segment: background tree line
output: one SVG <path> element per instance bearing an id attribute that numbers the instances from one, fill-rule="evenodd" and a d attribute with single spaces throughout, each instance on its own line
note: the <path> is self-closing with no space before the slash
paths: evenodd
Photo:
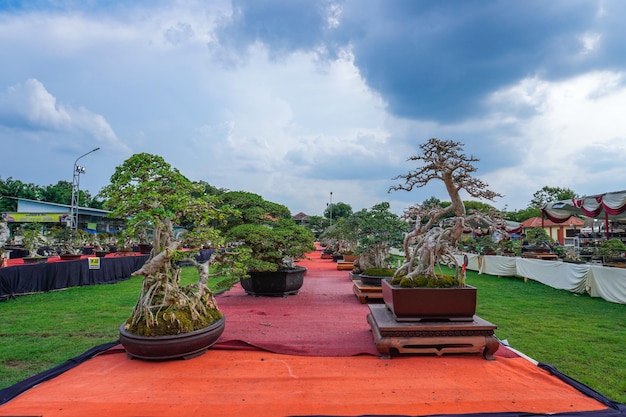
<path id="1" fill-rule="evenodd" d="M 59 181 L 55 184 L 41 186 L 31 183 L 26 183 L 11 177 L 4 179 L 0 177 L 0 197 L 10 197 L 27 199 L 62 204 L 67 205 L 71 205 L 72 193 L 72 183 L 67 181 Z M 86 190 L 79 190 L 79 196 L 78 201 L 80 207 L 89 207 L 98 209 L 102 209 L 103 201 L 92 195 Z M 0 212 L 13 212 L 17 210 L 17 201 L 14 199 L 0 198 Z"/>
<path id="2" fill-rule="evenodd" d="M 0 177 L 0 197 L 8 197 L 21 198 L 67 205 L 71 205 L 72 187 L 71 182 L 61 180 L 54 184 L 42 186 L 31 183 L 26 183 L 11 177 L 4 179 Z M 578 196 L 572 189 L 560 187 L 545 186 L 533 194 L 533 197 L 526 208 L 513 211 L 504 210 L 504 217 L 508 220 L 521 222 L 529 218 L 541 216 L 541 207 L 550 202 L 574 198 Z M 333 223 L 339 219 L 350 217 L 353 213 L 352 207 L 343 201 L 327 206 L 322 216 L 316 215 L 309 216 L 309 226 L 318 236 L 330 223 L 331 212 Z M 244 209 L 253 206 L 259 207 L 260 196 L 256 197 L 250 193 L 240 192 L 230 192 L 225 189 L 213 186 L 203 181 L 198 181 L 206 194 L 222 196 L 226 202 L 240 209 Z M 104 200 L 86 190 L 79 190 L 79 206 L 99 209 L 103 208 Z M 0 212 L 12 212 L 17 210 L 17 203 L 15 199 L 0 198 Z M 475 201 L 464 201 L 467 210 L 486 211 L 494 208 L 488 204 Z M 434 196 L 424 200 L 424 204 L 446 206 L 451 202 L 441 201 Z M 281 212 L 274 207 L 265 207 L 270 212 Z M 279 213 L 279 217 L 284 217 L 284 213 Z"/>
<path id="3" fill-rule="evenodd" d="M 522 222 L 530 218 L 537 217 L 541 217 L 541 207 L 550 202 L 570 199 L 579 197 L 576 192 L 568 188 L 560 187 L 545 186 L 535 192 L 527 207 L 522 209 L 511 211 L 503 210 L 503 215 L 504 219 L 517 222 Z M 350 218 L 354 214 L 350 205 L 343 202 L 338 202 L 328 206 L 322 216 L 314 215 L 309 217 L 309 227 L 318 237 L 330 224 L 331 214 L 332 212 L 332 222 L 335 223 L 341 219 L 345 219 Z M 492 205 L 478 201 L 463 201 L 467 211 L 475 211 L 485 213 L 496 210 Z M 440 206 L 445 208 L 452 203 L 448 201 L 442 201 L 433 196 L 423 201 L 423 204 L 429 206 Z"/>

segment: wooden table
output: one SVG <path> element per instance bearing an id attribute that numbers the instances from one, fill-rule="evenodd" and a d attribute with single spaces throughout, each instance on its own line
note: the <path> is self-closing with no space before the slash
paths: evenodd
<path id="1" fill-rule="evenodd" d="M 460 322 L 438 321 L 404 322 L 397 322 L 392 312 L 387 309 L 385 305 L 369 305 L 370 310 L 367 319 L 372 329 L 377 349 L 385 359 L 390 359 L 393 353 L 430 353 L 439 356 L 446 353 L 481 353 L 486 360 L 495 360 L 493 354 L 498 350 L 499 343 L 493 332 L 498 327 L 477 316 L 473 316 L 473 321 Z"/>
<path id="2" fill-rule="evenodd" d="M 353 280 L 353 291 L 359 300 L 361 304 L 364 304 L 371 300 L 383 300 L 382 287 L 378 286 L 374 286 L 364 285 L 361 280 Z"/>

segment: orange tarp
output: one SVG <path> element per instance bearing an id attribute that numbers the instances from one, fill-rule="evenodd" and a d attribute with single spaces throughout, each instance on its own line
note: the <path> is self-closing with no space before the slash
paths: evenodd
<path id="1" fill-rule="evenodd" d="M 550 413 L 597 410 L 606 408 L 595 400 L 588 398 L 523 358 L 498 358 L 494 361 L 485 361 L 481 355 L 466 355 L 403 357 L 386 360 L 370 356 L 348 357 L 315 357 L 284 355 L 255 351 L 214 350 L 192 360 L 155 363 L 128 359 L 123 352 L 101 355 L 29 391 L 0 407 L 0 415 L 93 416 L 274 416 L 323 414 L 331 415 L 393 414 L 416 415 L 451 413 L 503 412 L 521 412 Z"/>
<path id="2" fill-rule="evenodd" d="M 487 361 L 479 354 L 459 354 L 438 356 L 406 356 L 385 360 L 373 355 L 324 357 L 312 355 L 300 356 L 257 350 L 226 350 L 214 348 L 194 359 L 154 362 L 129 359 L 120 345 L 70 370 L 23 393 L 0 407 L 0 416 L 36 415 L 47 416 L 217 416 L 358 415 L 413 415 L 524 412 L 545 414 L 552 413 L 605 410 L 606 406 L 586 396 L 528 360 L 502 347 L 494 361 Z M 349 283 L 347 272 L 337 272 L 332 260 L 321 260 L 315 252 L 308 260 L 301 262 L 310 269 L 309 285 L 326 285 L 331 277 Z M 351 313 L 361 315 L 368 308 L 359 304 L 347 285 L 343 290 L 363 312 Z M 300 306 L 312 315 L 316 314 L 316 305 L 304 303 Z M 278 344 L 282 339 L 279 331 L 272 336 Z M 374 346 L 374 338 L 362 341 L 369 347 Z M 251 320 L 249 331 L 254 331 L 255 320 Z M 278 304 L 275 299 L 269 298 L 264 302 Z M 342 321 L 342 314 L 336 314 L 335 321 Z M 317 300 L 326 299 L 323 291 Z"/>

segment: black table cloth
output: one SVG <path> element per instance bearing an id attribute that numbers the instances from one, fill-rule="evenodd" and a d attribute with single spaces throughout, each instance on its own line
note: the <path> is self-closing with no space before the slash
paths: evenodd
<path id="1" fill-rule="evenodd" d="M 13 266 L 0 268 L 0 301 L 16 295 L 51 291 L 76 286 L 95 285 L 99 284 L 112 283 L 127 279 L 147 261 L 149 255 L 100 258 L 100 269 L 89 269 L 89 259 L 83 259 L 74 261 L 52 262 L 38 264 Z"/>

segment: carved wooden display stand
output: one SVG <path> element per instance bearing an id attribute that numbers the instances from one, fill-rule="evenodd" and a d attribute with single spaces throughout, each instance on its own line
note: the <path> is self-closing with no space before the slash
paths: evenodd
<path id="1" fill-rule="evenodd" d="M 353 261 L 338 261 L 337 264 L 337 270 L 350 270 L 354 269 L 354 265 Z"/>
<path id="2" fill-rule="evenodd" d="M 439 356 L 446 353 L 482 353 L 485 360 L 494 360 L 494 354 L 500 345 L 494 334 L 494 330 L 498 327 L 475 315 L 472 321 L 428 321 L 402 322 L 396 321 L 394 314 L 384 305 L 369 305 L 370 310 L 367 319 L 372 329 L 377 349 L 382 354 L 382 358 L 389 359 L 394 351 L 400 353 L 433 353 Z"/>
<path id="3" fill-rule="evenodd" d="M 549 260 L 558 260 L 558 255 L 551 253 L 540 253 L 530 252 L 526 252 L 522 254 L 522 258 L 536 259 Z"/>
<path id="4" fill-rule="evenodd" d="M 353 280 L 353 291 L 356 296 L 361 304 L 364 304 L 371 300 L 383 300 L 382 289 L 380 286 L 372 286 L 364 285 L 361 280 Z"/>

